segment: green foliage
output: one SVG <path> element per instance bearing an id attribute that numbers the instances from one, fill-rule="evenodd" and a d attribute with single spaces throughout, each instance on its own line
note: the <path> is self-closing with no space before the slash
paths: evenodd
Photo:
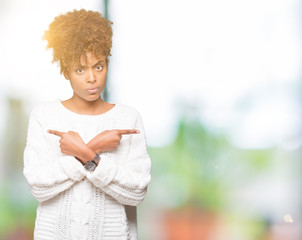
<path id="1" fill-rule="evenodd" d="M 25 179 L 22 174 L 23 160 L 23 156 L 26 138 L 26 132 L 28 121 L 28 117 L 24 111 L 22 99 L 7 98 L 8 112 L 6 116 L 4 136 L 1 136 L 2 142 L 1 149 L 3 149 L 0 156 L 4 167 L 3 176 L 1 176 L 0 193 L 0 239 L 20 239 L 10 235 L 18 233 L 21 231 L 32 233 L 34 224 L 37 203 L 31 195 Z M 23 239 L 26 239 L 25 235 Z"/>
<path id="2" fill-rule="evenodd" d="M 244 159 L 248 164 L 251 169 L 256 172 L 267 169 L 271 164 L 273 154 L 274 156 L 274 149 L 268 150 L 257 149 L 253 149 L 253 150 L 241 150 L 236 151 L 237 157 L 239 159 Z"/>
<path id="3" fill-rule="evenodd" d="M 161 148 L 154 148 L 149 150 L 153 163 L 153 171 L 155 175 L 165 175 L 167 179 L 164 181 L 173 185 L 168 187 L 171 191 L 178 192 L 179 205 L 194 205 L 208 208 L 212 210 L 217 210 L 222 205 L 226 187 L 220 180 L 221 172 L 219 169 L 220 161 L 223 159 L 222 156 L 228 144 L 224 137 L 211 134 L 197 122 L 191 122 L 181 121 L 179 127 L 178 135 L 176 139 L 171 145 Z"/>
<path id="4" fill-rule="evenodd" d="M 159 148 L 150 148 L 149 152 L 153 163 L 152 168 L 152 173 L 155 190 L 166 199 L 170 199 L 170 207 L 184 207 L 189 205 L 213 211 L 219 211 L 224 208 L 227 203 L 228 195 L 231 191 L 232 183 L 239 180 L 244 181 L 244 175 L 261 171 L 266 169 L 270 165 L 272 152 L 267 150 L 246 150 L 238 149 L 232 146 L 224 135 L 220 134 L 215 134 L 206 129 L 199 121 L 189 121 L 184 119 L 179 123 L 178 134 L 174 142 L 167 146 Z M 168 190 L 160 193 L 160 188 Z"/>

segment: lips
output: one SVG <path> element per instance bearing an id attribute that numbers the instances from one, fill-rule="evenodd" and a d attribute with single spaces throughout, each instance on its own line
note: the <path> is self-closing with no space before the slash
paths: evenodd
<path id="1" fill-rule="evenodd" d="M 90 93 L 96 93 L 98 90 L 98 88 L 90 88 L 86 90 Z"/>

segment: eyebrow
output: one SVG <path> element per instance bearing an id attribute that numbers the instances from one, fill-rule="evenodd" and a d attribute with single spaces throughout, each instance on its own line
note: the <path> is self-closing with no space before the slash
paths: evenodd
<path id="1" fill-rule="evenodd" d="M 102 63 L 106 63 L 105 62 L 106 61 L 102 60 L 99 61 L 92 66 L 95 67 L 100 64 Z M 75 65 L 71 67 L 78 68 L 84 68 L 87 66 L 85 65 Z"/>
<path id="2" fill-rule="evenodd" d="M 100 63 L 104 63 L 106 61 L 102 60 L 99 61 L 92 66 L 94 67 L 100 64 Z"/>

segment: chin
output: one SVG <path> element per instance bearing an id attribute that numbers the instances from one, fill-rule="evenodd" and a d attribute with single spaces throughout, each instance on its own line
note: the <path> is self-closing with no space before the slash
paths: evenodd
<path id="1" fill-rule="evenodd" d="M 85 99 L 86 101 L 93 102 L 94 101 L 99 100 L 100 96 L 101 95 L 94 95 L 96 96 L 91 96 Z"/>

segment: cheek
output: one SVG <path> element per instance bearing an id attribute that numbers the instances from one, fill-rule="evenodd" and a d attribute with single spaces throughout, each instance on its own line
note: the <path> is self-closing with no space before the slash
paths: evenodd
<path id="1" fill-rule="evenodd" d="M 100 82 L 102 86 L 105 86 L 106 82 L 106 75 L 108 74 L 101 74 L 99 77 L 99 82 Z"/>
<path id="2" fill-rule="evenodd" d="M 84 86 L 80 86 L 82 85 L 78 82 L 71 82 L 71 87 L 73 91 L 74 92 L 78 94 L 80 94 L 84 91 L 85 87 Z"/>
<path id="3" fill-rule="evenodd" d="M 78 88 L 79 87 L 78 83 L 74 81 L 70 81 L 71 86 L 74 90 Z"/>
<path id="4" fill-rule="evenodd" d="M 71 87 L 75 90 L 81 88 L 83 88 L 83 83 L 85 83 L 84 79 L 80 78 L 82 77 L 78 77 L 76 78 L 72 78 L 70 81 Z"/>

